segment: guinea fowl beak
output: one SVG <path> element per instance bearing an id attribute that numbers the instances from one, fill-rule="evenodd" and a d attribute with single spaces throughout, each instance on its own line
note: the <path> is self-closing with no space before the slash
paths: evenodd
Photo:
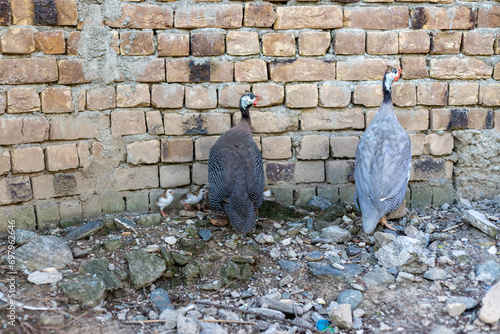
<path id="1" fill-rule="evenodd" d="M 398 69 L 398 74 L 396 78 L 395 77 L 395 81 L 399 80 L 401 76 L 402 70 L 400 69 Z"/>
<path id="2" fill-rule="evenodd" d="M 262 97 L 257 95 L 255 95 L 255 99 L 252 104 L 254 106 L 256 106 L 259 100 L 262 100 Z"/>

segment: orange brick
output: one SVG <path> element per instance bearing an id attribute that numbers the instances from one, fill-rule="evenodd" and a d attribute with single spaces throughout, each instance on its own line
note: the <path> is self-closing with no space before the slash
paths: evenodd
<path id="1" fill-rule="evenodd" d="M 10 4 L 12 12 L 12 23 L 15 25 L 34 25 L 34 3 L 29 0 L 10 0 Z"/>
<path id="2" fill-rule="evenodd" d="M 154 135 L 164 134 L 164 129 L 162 117 L 159 111 L 157 110 L 152 110 L 147 112 L 146 113 L 146 120 L 148 132 L 149 134 Z"/>
<path id="3" fill-rule="evenodd" d="M 36 50 L 42 51 L 45 54 L 64 54 L 66 50 L 65 40 L 64 35 L 64 31 L 60 30 L 52 30 L 46 31 L 39 32 L 35 34 L 35 38 Z"/>
<path id="4" fill-rule="evenodd" d="M 145 164 L 152 164 L 156 163 L 160 161 L 160 142 L 157 140 L 149 140 L 145 141 L 134 142 L 127 144 L 127 163 L 134 165 Z"/>
<path id="5" fill-rule="evenodd" d="M 275 21 L 277 16 L 275 12 L 271 3 L 245 3 L 244 20 L 244 26 L 249 27 L 271 27 Z"/>
<path id="6" fill-rule="evenodd" d="M 191 54 L 194 56 L 211 56 L 220 55 L 225 52 L 225 34 L 221 31 L 215 31 L 211 30 L 209 31 L 196 31 L 191 33 Z"/>
<path id="7" fill-rule="evenodd" d="M 250 85 L 246 84 L 241 84 L 239 85 L 233 85 L 227 86 L 219 90 L 219 107 L 239 108 L 240 99 L 245 92 L 250 91 Z"/>
<path id="8" fill-rule="evenodd" d="M 42 108 L 43 112 L 48 113 L 60 113 L 73 112 L 74 108 L 72 101 L 72 96 L 70 87 L 59 87 L 53 86 L 47 88 L 42 92 L 41 96 L 42 104 Z"/>
<path id="9" fill-rule="evenodd" d="M 425 105 L 447 105 L 447 83 L 429 82 L 423 82 L 417 85 L 417 92 L 418 104 Z"/>
<path id="10" fill-rule="evenodd" d="M 165 135 L 194 135 L 201 134 L 206 135 L 219 134 L 223 133 L 231 128 L 231 114 L 215 113 L 188 113 L 184 114 L 170 113 L 164 113 L 164 117 Z"/>
<path id="11" fill-rule="evenodd" d="M 41 106 L 39 96 L 37 92 L 34 88 L 24 87 L 13 87 L 7 94 L 7 102 L 8 100 L 7 109 L 7 113 L 23 113 L 30 112 L 39 111 Z"/>
<path id="12" fill-rule="evenodd" d="M 427 78 L 429 75 L 425 57 L 402 57 L 401 61 L 402 67 L 402 77 L 406 79 L 414 79 Z"/>
<path id="13" fill-rule="evenodd" d="M 177 59 L 173 60 L 167 60 L 166 64 L 167 72 L 167 82 L 229 82 L 233 81 L 233 68 L 234 66 L 232 61 L 212 60 L 199 60 L 195 61 L 188 59 Z"/>
<path id="14" fill-rule="evenodd" d="M 291 148 L 292 150 L 291 143 L 291 137 L 287 136 L 273 136 L 267 137 L 262 138 L 262 155 L 264 159 L 288 159 L 292 157 Z"/>
<path id="15" fill-rule="evenodd" d="M 400 107 L 413 106 L 416 104 L 416 89 L 414 83 L 405 83 L 397 82 L 392 85 L 392 98 L 395 105 Z"/>
<path id="16" fill-rule="evenodd" d="M 456 83 L 452 81 L 449 85 L 449 94 L 448 101 L 449 105 L 464 105 L 477 104 L 478 100 L 479 84 L 477 83 L 460 82 Z"/>
<path id="17" fill-rule="evenodd" d="M 345 8 L 344 12 L 345 18 L 344 26 L 348 28 L 373 29 L 404 29 L 408 27 L 408 23 L 409 15 L 407 7 L 399 6 L 384 7 L 355 7 Z"/>
<path id="18" fill-rule="evenodd" d="M 189 34 L 174 34 L 158 33 L 158 56 L 189 56 L 189 47 L 190 43 Z"/>
<path id="19" fill-rule="evenodd" d="M 154 107 L 159 108 L 168 108 L 174 109 L 183 107 L 184 95 L 184 86 L 177 84 L 164 84 L 160 85 L 153 85 L 151 93 L 151 102 Z"/>
<path id="20" fill-rule="evenodd" d="M 458 7 L 451 7 L 447 8 L 443 7 L 417 7 L 411 11 L 411 28 L 416 29 L 473 29 L 475 25 L 475 14 L 471 12 L 471 9 L 466 7 L 456 6 Z"/>
<path id="21" fill-rule="evenodd" d="M 491 77 L 493 70 L 492 66 L 488 65 L 487 63 L 480 59 L 472 57 L 463 58 L 453 57 L 448 58 L 432 59 L 430 61 L 430 75 L 432 78 L 443 79 L 486 79 Z"/>
<path id="22" fill-rule="evenodd" d="M 4 2 L 5 4 L 1 6 L 0 7 L 0 25 L 3 26 L 9 26 L 11 23 L 11 6 L 9 2 L 5 1 Z"/>
<path id="23" fill-rule="evenodd" d="M 420 156 L 424 154 L 424 147 L 425 135 L 423 134 L 418 133 L 409 134 L 409 135 L 411 143 L 411 149 L 412 157 L 415 156 Z"/>
<path id="24" fill-rule="evenodd" d="M 396 117 L 400 123 L 406 131 L 423 131 L 428 129 L 429 123 L 429 111 L 426 109 L 417 109 L 413 110 L 395 110 Z M 377 110 L 371 109 L 366 114 L 366 127 L 370 124 L 377 112 Z"/>
<path id="25" fill-rule="evenodd" d="M 365 54 L 365 32 L 361 30 L 337 30 L 335 33 L 335 37 L 334 46 L 336 54 Z"/>
<path id="26" fill-rule="evenodd" d="M 11 169 L 11 165 L 10 152 L 7 150 L 3 151 L 0 151 L 0 175 L 3 175 L 9 173 Z"/>
<path id="27" fill-rule="evenodd" d="M 284 114 L 273 112 L 265 112 L 261 111 L 257 112 L 253 111 L 253 114 L 251 110 L 252 124 L 255 133 L 278 133 L 292 131 L 296 131 L 298 128 L 298 117 L 295 115 Z M 233 121 L 235 124 L 239 122 L 241 118 L 241 113 L 236 113 L 233 117 Z"/>
<path id="28" fill-rule="evenodd" d="M 263 83 L 259 84 L 253 84 L 253 93 L 258 95 L 262 97 L 262 99 L 258 101 L 257 106 L 260 107 L 278 105 L 283 103 L 284 99 L 284 87 L 273 83 Z"/>
<path id="29" fill-rule="evenodd" d="M 260 53 L 259 37 L 257 32 L 238 31 L 229 31 L 226 37 L 227 53 L 230 55 L 242 56 L 247 55 L 254 55 Z"/>
<path id="30" fill-rule="evenodd" d="M 457 54 L 460 52 L 460 48 L 462 37 L 462 32 L 444 32 L 442 31 L 435 34 L 432 38 L 431 48 L 430 53 L 433 54 Z"/>
<path id="31" fill-rule="evenodd" d="M 351 90 L 349 87 L 345 86 L 336 85 L 330 82 L 326 82 L 320 86 L 319 91 L 319 105 L 322 107 L 333 107 L 335 108 L 348 106 L 351 100 Z"/>
<path id="32" fill-rule="evenodd" d="M 191 87 L 186 87 L 185 92 L 186 108 L 193 109 L 209 109 L 217 107 L 217 92 L 215 87 L 210 87 L 195 86 Z"/>
<path id="33" fill-rule="evenodd" d="M 467 55 L 492 55 L 493 53 L 494 35 L 491 33 L 480 33 L 476 31 L 468 31 L 464 32 L 463 39 L 462 52 Z"/>
<path id="34" fill-rule="evenodd" d="M 162 141 L 161 146 L 161 162 L 188 162 L 193 161 L 193 143 L 191 139 L 169 139 L 171 140 Z"/>
<path id="35" fill-rule="evenodd" d="M 357 58 L 349 61 L 337 61 L 337 80 L 382 80 L 388 65 L 389 66 L 400 68 L 399 60 L 373 59 L 367 59 Z M 333 80 L 331 78 L 325 80 Z"/>
<path id="36" fill-rule="evenodd" d="M 112 21 L 108 20 L 104 23 L 113 28 L 151 29 L 163 29 L 172 28 L 173 22 L 173 11 L 171 7 L 145 4 L 123 4 L 122 7 L 121 16 Z"/>
<path id="37" fill-rule="evenodd" d="M 150 99 L 149 86 L 146 84 L 138 84 L 132 85 L 126 84 L 122 84 L 117 86 L 116 93 L 117 91 L 117 107 L 131 108 L 134 107 L 145 107 L 150 105 Z"/>
<path id="38" fill-rule="evenodd" d="M 398 37 L 397 32 L 387 31 L 385 32 L 367 32 L 367 37 L 366 48 L 368 54 L 394 54 L 398 53 Z"/>
<path id="39" fill-rule="evenodd" d="M 239 4 L 209 4 L 202 6 L 190 6 L 178 8 L 176 11 L 174 24 L 176 28 L 221 28 L 226 29 L 239 28 L 242 26 L 243 16 L 243 7 Z"/>
<path id="40" fill-rule="evenodd" d="M 72 143 L 71 144 L 57 145 L 47 146 L 45 151 L 46 155 L 46 166 L 47 170 L 52 171 L 66 170 L 69 169 L 76 168 L 79 166 L 79 162 L 76 144 Z"/>
<path id="41" fill-rule="evenodd" d="M 253 82 L 266 81 L 268 80 L 267 65 L 265 61 L 261 59 L 248 59 L 243 61 L 237 62 L 235 65 L 235 81 L 240 82 Z"/>
<path id="42" fill-rule="evenodd" d="M 331 39 L 329 32 L 306 31 L 300 33 L 298 40 L 299 54 L 303 56 L 314 55 L 325 55 L 330 45 Z"/>
<path id="43" fill-rule="evenodd" d="M 318 88 L 316 84 L 287 84 L 285 88 L 286 98 L 286 106 L 290 108 L 305 108 L 316 107 L 318 104 Z"/>
<path id="44" fill-rule="evenodd" d="M 415 31 L 403 31 L 399 33 L 399 53 L 428 53 L 430 49 L 430 40 L 429 36 L 426 31 L 420 30 Z"/>
<path id="45" fill-rule="evenodd" d="M 54 82 L 58 80 L 58 73 L 57 64 L 55 58 L 24 58 L 20 59 L 0 59 L 0 84 L 16 84 L 39 83 Z"/>
<path id="46" fill-rule="evenodd" d="M 81 47 L 82 49 L 81 39 L 82 33 L 79 31 L 73 31 L 68 34 L 68 37 L 66 47 L 67 47 L 66 52 L 67 55 L 76 56 L 81 55 Z"/>
<path id="47" fill-rule="evenodd" d="M 140 110 L 129 109 L 127 110 L 115 110 L 111 112 L 111 131 L 113 135 L 128 135 L 146 133 L 146 127 L 144 111 Z"/>
<path id="48" fill-rule="evenodd" d="M 383 99 L 382 87 L 378 83 L 373 85 L 356 85 L 354 90 L 353 101 L 354 104 L 360 104 L 366 107 L 371 107 L 380 106 Z"/>
<path id="49" fill-rule="evenodd" d="M 89 83 L 97 77 L 97 74 L 86 68 L 83 61 L 78 59 L 63 59 L 58 62 L 59 72 L 59 84 L 70 84 Z"/>
<path id="50" fill-rule="evenodd" d="M 493 113 L 490 109 L 474 108 L 468 111 L 468 120 L 467 127 L 470 129 L 479 129 L 477 130 L 492 129 L 493 127 Z M 500 102 L 498 98 L 496 103 Z"/>
<path id="51" fill-rule="evenodd" d="M 22 142 L 25 143 L 42 142 L 48 140 L 49 128 L 49 123 L 45 117 L 24 117 L 22 121 Z"/>
<path id="52" fill-rule="evenodd" d="M 500 84 L 481 84 L 480 87 L 479 99 L 479 103 L 486 106 L 499 106 L 500 104 Z"/>
<path id="53" fill-rule="evenodd" d="M 274 24 L 274 29 L 302 29 L 306 28 L 313 29 L 324 29 L 341 28 L 343 25 L 343 19 L 342 8 L 338 6 L 294 6 L 280 7 L 282 6 L 276 8 L 277 19 Z"/>
<path id="54" fill-rule="evenodd" d="M 120 53 L 123 55 L 135 56 L 139 56 L 152 55 L 154 52 L 153 35 L 153 31 L 127 31 L 120 33 Z"/>
<path id="55" fill-rule="evenodd" d="M 263 54 L 269 56 L 295 56 L 295 36 L 291 33 L 267 33 L 262 36 L 262 46 Z"/>
<path id="56" fill-rule="evenodd" d="M 302 114 L 301 129 L 306 131 L 311 130 L 323 130 L 327 131 L 345 129 L 363 129 L 365 125 L 363 110 L 360 108 L 350 108 L 343 111 L 336 111 L 317 108 L 318 109 L 304 110 Z"/>
<path id="57" fill-rule="evenodd" d="M 0 38 L 1 50 L 2 54 L 27 54 L 31 53 L 35 51 L 34 31 L 30 28 L 10 27 L 6 34 Z"/>
<path id="58" fill-rule="evenodd" d="M 490 7 L 480 7 L 478 10 L 478 20 L 477 27 L 480 28 L 496 28 L 500 27 L 500 6 L 492 6 Z"/>
<path id="59" fill-rule="evenodd" d="M 55 0 L 56 10 L 55 8 L 55 13 L 57 13 L 57 25 L 64 26 L 76 26 L 78 18 L 77 5 L 76 0 Z M 50 22 L 43 23 L 39 22 L 36 24 L 45 25 L 51 25 Z"/>
<path id="60" fill-rule="evenodd" d="M 105 86 L 107 87 L 102 87 L 90 89 L 87 93 L 87 110 L 101 110 L 112 109 L 116 107 L 116 93 L 115 88 L 110 86 Z"/>
<path id="61" fill-rule="evenodd" d="M 74 140 L 79 139 L 100 138 L 100 131 L 109 131 L 110 123 L 109 115 L 104 115 L 93 112 L 82 112 L 77 114 L 67 115 L 60 115 L 51 118 L 50 133 L 50 140 Z"/>
<path id="62" fill-rule="evenodd" d="M 276 82 L 305 81 L 314 81 L 333 80 L 335 77 L 335 64 L 333 61 L 316 59 L 314 58 L 299 58 L 299 59 L 280 61 L 274 61 L 269 65 L 270 79 Z"/>

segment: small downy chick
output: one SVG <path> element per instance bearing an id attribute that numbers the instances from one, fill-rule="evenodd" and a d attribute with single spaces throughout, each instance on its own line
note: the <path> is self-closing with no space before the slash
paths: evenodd
<path id="1" fill-rule="evenodd" d="M 197 193 L 199 193 L 201 189 L 205 189 L 206 192 L 205 193 L 200 203 L 201 205 L 201 207 L 204 212 L 206 211 L 206 207 L 208 203 L 208 190 L 209 188 L 207 184 L 201 184 L 196 190 Z"/>
<path id="2" fill-rule="evenodd" d="M 200 202 L 202 201 L 203 197 L 207 192 L 208 191 L 202 188 L 198 191 L 192 191 L 185 194 L 181 196 L 180 201 L 186 211 L 188 210 L 190 205 L 194 205 L 196 204 L 198 208 L 198 212 L 199 210 L 200 212 L 201 206 Z"/>
<path id="3" fill-rule="evenodd" d="M 264 201 L 274 201 L 275 199 L 275 195 L 273 191 L 267 187 L 264 187 L 263 193 Z"/>
<path id="4" fill-rule="evenodd" d="M 160 195 L 156 201 L 156 205 L 160 208 L 161 213 L 163 217 L 167 217 L 169 216 L 164 213 L 164 208 L 170 205 L 173 201 L 175 192 L 171 189 L 166 189 L 162 195 Z"/>

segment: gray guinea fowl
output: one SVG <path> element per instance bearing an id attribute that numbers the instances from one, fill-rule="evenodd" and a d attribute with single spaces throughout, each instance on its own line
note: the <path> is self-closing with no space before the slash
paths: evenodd
<path id="1" fill-rule="evenodd" d="M 362 212 L 362 225 L 365 233 L 370 234 L 374 231 L 378 222 L 387 227 L 392 228 L 388 223 L 385 216 L 399 207 L 404 200 L 411 169 L 411 147 L 410 138 L 395 116 L 391 94 L 391 84 L 399 79 L 402 70 L 394 68 L 388 68 L 383 78 L 383 101 L 376 115 L 361 138 L 356 151 L 355 164 L 355 182 L 356 188 L 354 196 L 354 202 Z"/>
<path id="2" fill-rule="evenodd" d="M 242 96 L 240 100 L 240 109 L 242 117 L 240 122 L 221 136 L 210 150 L 208 169 L 209 191 L 209 200 L 212 208 L 225 211 L 234 229 L 242 235 L 248 232 L 255 227 L 255 210 L 261 206 L 263 201 L 263 190 L 265 181 L 261 154 L 256 144 L 253 140 L 249 108 L 261 98 L 249 92 Z"/>

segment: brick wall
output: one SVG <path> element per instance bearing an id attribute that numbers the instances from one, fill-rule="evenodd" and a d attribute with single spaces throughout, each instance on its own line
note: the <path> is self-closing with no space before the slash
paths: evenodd
<path id="1" fill-rule="evenodd" d="M 397 117 L 411 136 L 414 162 L 407 200 L 409 207 L 437 205 L 452 201 L 455 196 L 492 196 L 499 193 L 498 183 L 480 193 L 467 191 L 470 183 L 453 182 L 458 167 L 463 180 L 476 156 L 462 156 L 455 143 L 468 147 L 468 138 L 480 136 L 483 140 L 471 140 L 470 145 L 487 145 L 492 162 L 498 154 L 500 122 L 500 7 L 499 1 L 409 0 L 354 0 L 306 2 L 168 1 L 120 1 L 92 2 L 81 0 L 0 0 L 0 230 L 5 232 L 6 220 L 15 218 L 19 228 L 39 229 L 65 218 L 98 216 L 104 213 L 154 209 L 154 200 L 164 187 L 174 187 L 180 195 L 196 184 L 207 183 L 208 151 L 217 138 L 239 120 L 238 105 L 240 95 L 247 89 L 264 97 L 252 111 L 254 138 L 263 153 L 267 181 L 284 204 L 304 204 L 314 194 L 336 201 L 351 201 L 354 189 L 353 168 L 356 144 L 382 101 L 381 79 L 387 65 L 402 67 L 404 79 L 393 85 L 393 96 Z M 475 172 L 475 185 L 499 176 L 491 165 Z"/>

